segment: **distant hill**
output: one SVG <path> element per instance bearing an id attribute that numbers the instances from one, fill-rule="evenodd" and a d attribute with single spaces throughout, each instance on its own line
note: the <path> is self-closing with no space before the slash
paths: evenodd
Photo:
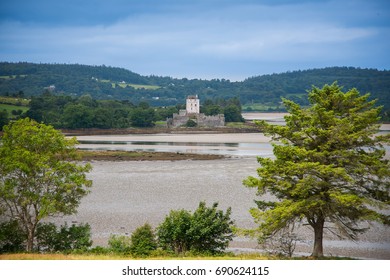
<path id="1" fill-rule="evenodd" d="M 356 87 L 362 94 L 368 92 L 389 110 L 390 106 L 390 71 L 386 70 L 364 69 L 349 67 L 334 67 L 290 72 L 252 77 L 240 82 L 233 82 L 223 79 L 204 80 L 198 79 L 177 79 L 169 77 L 149 76 L 143 76 L 122 68 L 104 66 L 91 66 L 75 64 L 56 64 L 12 63 L 2 62 L 0 66 L 0 95 L 11 95 L 22 91 L 25 96 L 33 96 L 42 94 L 45 90 L 50 90 L 57 94 L 62 94 L 74 96 L 89 94 L 96 99 L 106 99 L 129 100 L 134 103 L 145 101 L 155 106 L 163 106 L 180 104 L 184 103 L 186 95 L 198 94 L 202 100 L 211 99 L 238 97 L 246 110 L 280 110 L 280 97 L 286 97 L 302 104 L 307 104 L 307 91 L 311 89 L 312 85 L 319 87 L 336 81 L 347 90 Z"/>

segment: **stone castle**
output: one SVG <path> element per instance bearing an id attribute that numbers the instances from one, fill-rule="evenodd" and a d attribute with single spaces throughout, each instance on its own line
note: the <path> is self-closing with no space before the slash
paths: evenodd
<path id="1" fill-rule="evenodd" d="M 194 121 L 198 127 L 221 127 L 225 125 L 225 118 L 223 114 L 219 114 L 214 116 L 207 116 L 200 112 L 200 103 L 199 99 L 197 95 L 193 96 L 188 96 L 186 100 L 186 110 L 180 110 L 178 114 L 173 114 L 173 117 L 167 119 L 167 126 L 175 128 L 175 127 L 186 126 L 189 120 Z"/>

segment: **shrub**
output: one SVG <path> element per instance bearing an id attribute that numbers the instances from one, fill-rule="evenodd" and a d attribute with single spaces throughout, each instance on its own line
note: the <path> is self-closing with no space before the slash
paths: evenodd
<path id="1" fill-rule="evenodd" d="M 14 221 L 5 222 L 0 224 L 0 253 L 15 252 L 20 252 L 24 250 L 24 244 L 26 240 L 26 236 L 21 228 L 18 222 L 14 220 Z"/>
<path id="2" fill-rule="evenodd" d="M 89 248 L 92 244 L 91 237 L 91 230 L 89 224 L 72 225 L 70 228 L 65 222 L 65 225 L 61 225 L 59 231 L 54 223 L 50 223 L 38 225 L 37 232 L 37 243 L 39 251 L 44 251 L 53 252 L 60 251 L 85 250 Z"/>
<path id="3" fill-rule="evenodd" d="M 150 256 L 151 252 L 157 248 L 157 244 L 155 239 L 155 235 L 150 225 L 146 223 L 146 224 L 136 229 L 132 234 L 130 240 L 131 238 L 130 252 L 133 256 L 138 257 Z"/>
<path id="4" fill-rule="evenodd" d="M 233 235 L 231 227 L 233 223 L 230 218 L 231 212 L 231 208 L 228 208 L 225 215 L 222 210 L 217 210 L 218 203 L 214 203 L 212 207 L 206 207 L 205 202 L 201 202 L 199 206 L 192 216 L 192 220 L 190 229 L 187 234 L 191 237 L 191 250 L 202 253 L 216 254 L 224 250 L 232 239 Z"/>
<path id="5" fill-rule="evenodd" d="M 196 127 L 197 125 L 197 121 L 196 123 L 193 119 L 189 119 L 186 123 L 186 125 L 184 126 L 189 127 Z"/>
<path id="6" fill-rule="evenodd" d="M 191 224 L 191 213 L 183 209 L 184 210 L 172 210 L 169 215 L 165 218 L 164 222 L 158 227 L 157 232 L 159 245 L 165 250 L 172 251 L 178 254 L 182 253 L 190 249 L 191 244 L 190 242 L 190 238 L 187 233 L 189 231 Z"/>
<path id="7" fill-rule="evenodd" d="M 109 249 L 110 251 L 114 253 L 123 255 L 130 254 L 130 251 L 131 241 L 130 237 L 126 236 L 115 235 L 111 235 L 108 241 Z"/>
<path id="8" fill-rule="evenodd" d="M 204 254 L 216 254 L 221 252 L 227 247 L 233 236 L 231 227 L 233 223 L 230 218 L 231 210 L 229 207 L 224 215 L 222 210 L 217 210 L 218 203 L 214 203 L 212 207 L 207 208 L 205 202 L 201 202 L 197 210 L 193 214 L 185 210 L 171 211 L 162 224 L 158 227 L 157 232 L 159 244 L 162 248 L 174 251 L 177 254 L 185 253 L 189 251 Z"/>

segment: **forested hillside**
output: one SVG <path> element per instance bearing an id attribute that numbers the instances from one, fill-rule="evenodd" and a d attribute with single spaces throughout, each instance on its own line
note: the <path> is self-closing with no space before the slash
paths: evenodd
<path id="1" fill-rule="evenodd" d="M 144 101 L 153 106 L 163 106 L 183 104 L 186 96 L 190 94 L 198 94 L 203 102 L 208 99 L 216 100 L 238 97 L 245 110 L 283 110 L 280 106 L 281 97 L 286 97 L 303 105 L 307 103 L 306 96 L 312 85 L 319 87 L 336 81 L 347 90 L 356 87 L 362 94 L 370 92 L 373 98 L 379 99 L 379 105 L 384 105 L 386 110 L 390 110 L 390 70 L 381 71 L 373 69 L 364 69 L 348 67 L 335 67 L 291 72 L 253 77 L 247 79 L 241 82 L 233 82 L 223 79 L 204 80 L 196 79 L 177 79 L 169 77 L 149 76 L 143 76 L 122 68 L 104 66 L 90 66 L 74 64 L 45 64 L 23 63 L 5 63 L 0 63 L 0 95 L 10 95 L 37 96 L 48 90 L 57 95 L 61 94 L 73 96 L 91 95 L 95 99 L 105 99 L 128 100 L 135 104 Z"/>

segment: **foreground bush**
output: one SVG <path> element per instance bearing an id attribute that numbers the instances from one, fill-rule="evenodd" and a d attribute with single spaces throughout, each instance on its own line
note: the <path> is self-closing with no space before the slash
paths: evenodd
<path id="1" fill-rule="evenodd" d="M 131 239 L 130 252 L 133 256 L 138 257 L 142 257 L 149 256 L 152 252 L 153 251 L 157 249 L 157 242 L 156 242 L 154 233 L 151 226 L 150 225 L 146 223 L 146 224 L 136 229 L 131 236 Z"/>
<path id="2" fill-rule="evenodd" d="M 231 208 L 227 209 L 226 214 L 221 210 L 217 210 L 218 203 L 214 203 L 212 207 L 206 207 L 205 202 L 201 202 L 198 208 L 193 214 L 185 210 L 171 211 L 162 224 L 158 227 L 157 232 L 159 245 L 164 249 L 173 251 L 177 254 L 185 253 L 189 251 L 201 254 L 215 254 L 220 253 L 227 247 L 233 236 L 232 229 L 233 222 L 230 218 L 231 212 Z"/>
<path id="3" fill-rule="evenodd" d="M 123 255 L 130 254 L 131 239 L 127 236 L 111 235 L 108 241 L 108 250 L 113 253 Z"/>
<path id="4" fill-rule="evenodd" d="M 8 221 L 10 222 L 5 222 L 0 224 L 0 253 L 15 252 L 20 252 L 24 250 L 24 243 L 27 237 L 26 236 L 17 221 Z"/>
<path id="5" fill-rule="evenodd" d="M 63 225 L 58 229 L 56 225 L 52 223 L 47 223 L 45 224 L 40 224 L 37 229 L 37 241 L 38 251 L 55 252 L 63 252 L 77 250 L 86 250 L 91 247 L 92 243 L 91 238 L 91 229 L 89 224 L 84 224 L 68 226 L 67 224 Z"/>

